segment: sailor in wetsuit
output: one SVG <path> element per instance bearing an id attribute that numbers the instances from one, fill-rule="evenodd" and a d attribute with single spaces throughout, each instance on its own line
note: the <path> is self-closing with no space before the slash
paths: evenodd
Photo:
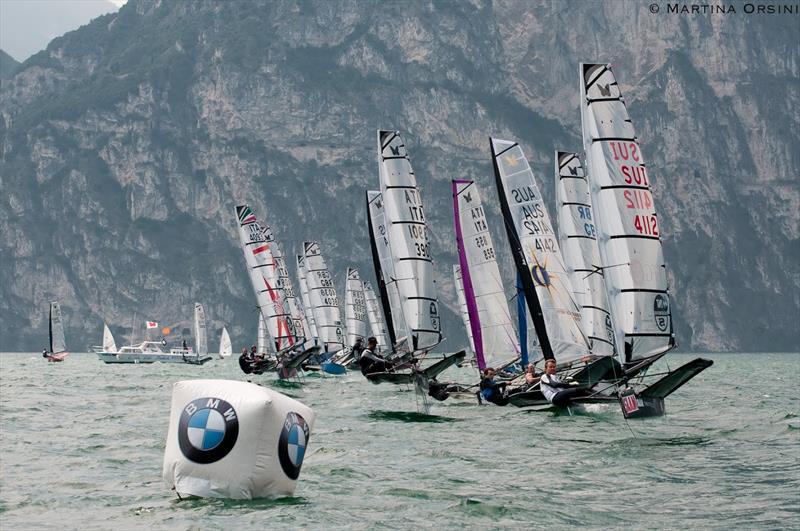
<path id="1" fill-rule="evenodd" d="M 43 358 L 47 358 L 49 355 L 47 349 L 43 349 L 42 356 Z"/>
<path id="2" fill-rule="evenodd" d="M 252 373 L 252 359 L 249 354 L 247 348 L 243 348 L 240 356 L 239 357 L 239 364 L 242 371 L 246 374 Z"/>
<path id="3" fill-rule="evenodd" d="M 374 337 L 369 337 L 367 343 L 367 348 L 362 351 L 359 360 L 359 364 L 362 374 L 365 375 L 372 373 L 387 372 L 392 368 L 392 364 L 388 361 L 376 353 L 377 347 L 377 339 Z"/>
<path id="4" fill-rule="evenodd" d="M 503 406 L 508 404 L 508 399 L 505 393 L 507 382 L 495 382 L 494 377 L 496 373 L 495 369 L 491 367 L 487 367 L 483 373 L 483 377 L 480 383 L 480 395 L 482 399 L 497 405 Z"/>
<path id="5" fill-rule="evenodd" d="M 541 376 L 540 383 L 540 389 L 545 398 L 554 405 L 560 407 L 565 407 L 569 405 L 574 398 L 585 395 L 585 391 L 577 388 L 578 382 L 563 382 L 556 374 L 556 361 L 553 359 L 548 359 L 545 364 L 545 373 Z"/>

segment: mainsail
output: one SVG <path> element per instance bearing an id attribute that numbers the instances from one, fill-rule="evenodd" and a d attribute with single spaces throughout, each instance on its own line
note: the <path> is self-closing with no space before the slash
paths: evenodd
<path id="1" fill-rule="evenodd" d="M 509 308 L 492 241 L 477 186 L 472 180 L 452 180 L 456 237 L 464 295 L 471 327 L 475 354 L 478 367 L 482 370 L 488 366 L 503 366 L 519 356 L 520 348 Z"/>
<path id="2" fill-rule="evenodd" d="M 376 279 L 379 285 L 380 298 L 386 320 L 389 337 L 391 343 L 384 345 L 388 352 L 394 351 L 397 341 L 407 335 L 407 328 L 395 273 L 395 263 L 390 250 L 385 218 L 384 204 L 381 193 L 377 191 L 367 191 L 368 226 Z M 396 337 L 398 333 L 402 334 L 400 338 Z"/>
<path id="3" fill-rule="evenodd" d="M 458 264 L 453 264 L 453 271 L 455 287 L 459 308 L 459 313 L 467 333 L 471 355 L 474 357 L 475 350 L 473 333 L 466 301 L 464 293 L 464 289 L 461 272 L 461 266 Z"/>
<path id="4" fill-rule="evenodd" d="M 205 316 L 203 306 L 199 303 L 195 303 L 194 314 L 195 344 L 197 356 L 204 355 L 208 353 L 207 342 L 206 327 Z"/>
<path id="5" fill-rule="evenodd" d="M 334 284 L 321 253 L 318 242 L 304 242 L 304 259 L 306 271 L 306 279 L 309 289 L 310 301 L 321 343 L 326 351 L 333 352 L 341 350 L 345 340 L 338 298 Z"/>
<path id="6" fill-rule="evenodd" d="M 518 272 L 521 277 L 532 318 L 545 358 L 554 358 L 561 364 L 572 362 L 589 354 L 589 345 L 582 331 L 580 309 L 572 298 L 572 288 L 546 207 L 531 170 L 520 146 L 515 142 L 490 138 L 497 187 L 506 228 Z"/>
<path id="7" fill-rule="evenodd" d="M 286 304 L 277 267 L 271 251 L 271 244 L 268 240 L 269 233 L 258 222 L 250 207 L 246 205 L 236 207 L 240 239 L 243 251 L 259 307 L 266 322 L 268 332 L 272 339 L 275 350 L 280 351 L 295 344 L 297 334 L 294 329 L 294 324 Z"/>
<path id="8" fill-rule="evenodd" d="M 305 316 L 305 320 L 307 324 L 309 332 L 309 338 L 316 342 L 319 338 L 319 335 L 314 318 L 309 295 L 304 259 L 304 255 L 296 255 L 296 263 L 303 308 Z"/>
<path id="9" fill-rule="evenodd" d="M 376 295 L 371 285 L 368 281 L 363 281 L 364 295 L 368 319 L 369 319 L 371 334 L 375 337 L 378 342 L 378 349 L 384 351 L 390 351 L 391 347 L 388 336 L 387 329 L 381 314 L 381 310 L 378 303 Z"/>
<path id="10" fill-rule="evenodd" d="M 226 358 L 232 356 L 232 345 L 230 337 L 226 327 L 223 326 L 220 339 L 219 349 L 218 353 L 219 353 L 220 358 Z"/>
<path id="11" fill-rule="evenodd" d="M 364 293 L 364 287 L 359 275 L 358 269 L 348 267 L 347 272 L 345 298 L 345 326 L 347 334 L 346 346 L 351 347 L 355 345 L 359 340 L 363 343 L 366 339 L 367 319 L 366 303 Z"/>
<path id="12" fill-rule="evenodd" d="M 411 345 L 413 351 L 429 350 L 441 341 L 440 317 L 435 287 L 433 266 L 423 205 L 416 181 L 404 143 L 397 131 L 378 131 L 378 144 L 380 155 L 379 168 L 382 198 L 385 208 L 385 219 L 390 252 L 394 260 L 395 274 Z"/>
<path id="13" fill-rule="evenodd" d="M 557 151 L 555 155 L 556 197 L 558 209 L 558 230 L 560 247 L 570 276 L 576 302 L 581 308 L 582 324 L 584 332 L 589 339 L 593 355 L 615 355 L 614 340 L 614 332 L 606 294 L 604 271 L 601 264 L 588 184 L 579 156 L 575 153 Z"/>
<path id="14" fill-rule="evenodd" d="M 295 291 L 293 285 L 285 259 L 280 246 L 274 236 L 272 229 L 268 226 L 264 225 L 264 230 L 270 249 L 278 278 L 278 285 L 284 298 L 285 306 L 292 320 L 292 329 L 294 330 L 296 339 L 301 342 L 310 336 L 310 331 L 304 315 L 302 307 Z"/>
<path id="15" fill-rule="evenodd" d="M 61 311 L 59 303 L 54 301 L 50 303 L 49 326 L 50 354 L 53 355 L 66 352 L 66 346 Z"/>
<path id="16" fill-rule="evenodd" d="M 104 323 L 103 340 L 102 346 L 103 352 L 117 352 L 117 347 L 113 336 L 109 328 L 106 323 Z"/>
<path id="17" fill-rule="evenodd" d="M 603 263 L 613 321 L 617 334 L 617 346 L 624 345 L 624 359 L 629 362 L 662 354 L 675 346 L 669 293 L 659 227 L 648 175 L 637 138 L 618 85 L 609 64 L 582 64 L 580 68 L 581 84 L 581 113 L 584 147 L 601 259 Z"/>

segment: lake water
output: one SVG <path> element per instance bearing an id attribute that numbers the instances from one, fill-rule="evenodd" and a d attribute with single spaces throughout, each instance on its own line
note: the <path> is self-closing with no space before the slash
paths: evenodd
<path id="1" fill-rule="evenodd" d="M 93 354 L 71 354 L 63 364 L 46 363 L 36 354 L 1 354 L 0 359 L 0 526 L 4 529 L 105 529 L 156 528 L 184 529 L 481 528 L 706 528 L 800 528 L 800 356 L 796 354 L 709 355 L 716 363 L 667 399 L 667 417 L 626 422 L 617 406 L 575 416 L 476 405 L 470 401 L 437 402 L 430 417 L 417 415 L 414 390 L 387 384 L 372 385 L 355 372 L 341 377 L 307 377 L 302 386 L 286 388 L 268 374 L 252 379 L 301 400 L 318 414 L 294 498 L 252 501 L 178 500 L 160 478 L 173 382 L 183 379 L 210 378 L 245 379 L 235 359 L 215 360 L 202 367 L 163 364 L 128 366 L 103 365 Z M 472 371 L 457 368 L 440 377 L 471 383 L 477 380 Z M 689 360 L 690 355 L 667 355 L 672 368 Z"/>

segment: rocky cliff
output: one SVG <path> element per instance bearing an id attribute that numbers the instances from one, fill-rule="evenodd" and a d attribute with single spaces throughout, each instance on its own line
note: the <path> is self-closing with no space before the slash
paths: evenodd
<path id="1" fill-rule="evenodd" d="M 104 319 L 118 335 L 129 329 L 133 314 L 181 329 L 189 325 L 193 301 L 204 302 L 214 331 L 226 322 L 237 347 L 255 336 L 254 300 L 236 239 L 233 205 L 246 201 L 273 225 L 288 254 L 306 239 L 318 239 L 343 287 L 345 266 L 356 265 L 372 277 L 363 203 L 363 190 L 377 186 L 375 132 L 379 127 L 403 130 L 431 221 L 439 291 L 447 306 L 456 307 L 449 265 L 456 260 L 449 179 L 467 177 L 477 179 L 488 203 L 495 198 L 487 136 L 518 139 L 551 199 L 554 149 L 580 149 L 577 64 L 582 60 L 613 63 L 648 162 L 664 237 L 679 342 L 683 350 L 797 350 L 800 312 L 799 69 L 799 15 L 695 14 L 651 13 L 646 3 L 620 1 L 587 3 L 472 0 L 460 2 L 286 1 L 245 2 L 130 0 L 124 7 L 54 41 L 45 50 L 25 61 L 3 85 L 0 103 L 0 351 L 41 348 L 46 336 L 46 301 L 62 301 L 69 343 L 75 351 L 99 340 Z M 493 234 L 509 279 L 512 267 L 495 203 L 489 211 Z M 442 320 L 451 348 L 467 341 L 452 310 Z"/>

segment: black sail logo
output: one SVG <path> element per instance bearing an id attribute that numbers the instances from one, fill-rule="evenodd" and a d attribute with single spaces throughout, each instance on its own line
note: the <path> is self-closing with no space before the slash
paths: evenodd
<path id="1" fill-rule="evenodd" d="M 666 294 L 657 294 L 654 299 L 653 308 L 653 314 L 656 325 L 660 331 L 664 332 L 668 329 L 669 325 L 670 310 L 669 309 L 669 300 Z"/>

